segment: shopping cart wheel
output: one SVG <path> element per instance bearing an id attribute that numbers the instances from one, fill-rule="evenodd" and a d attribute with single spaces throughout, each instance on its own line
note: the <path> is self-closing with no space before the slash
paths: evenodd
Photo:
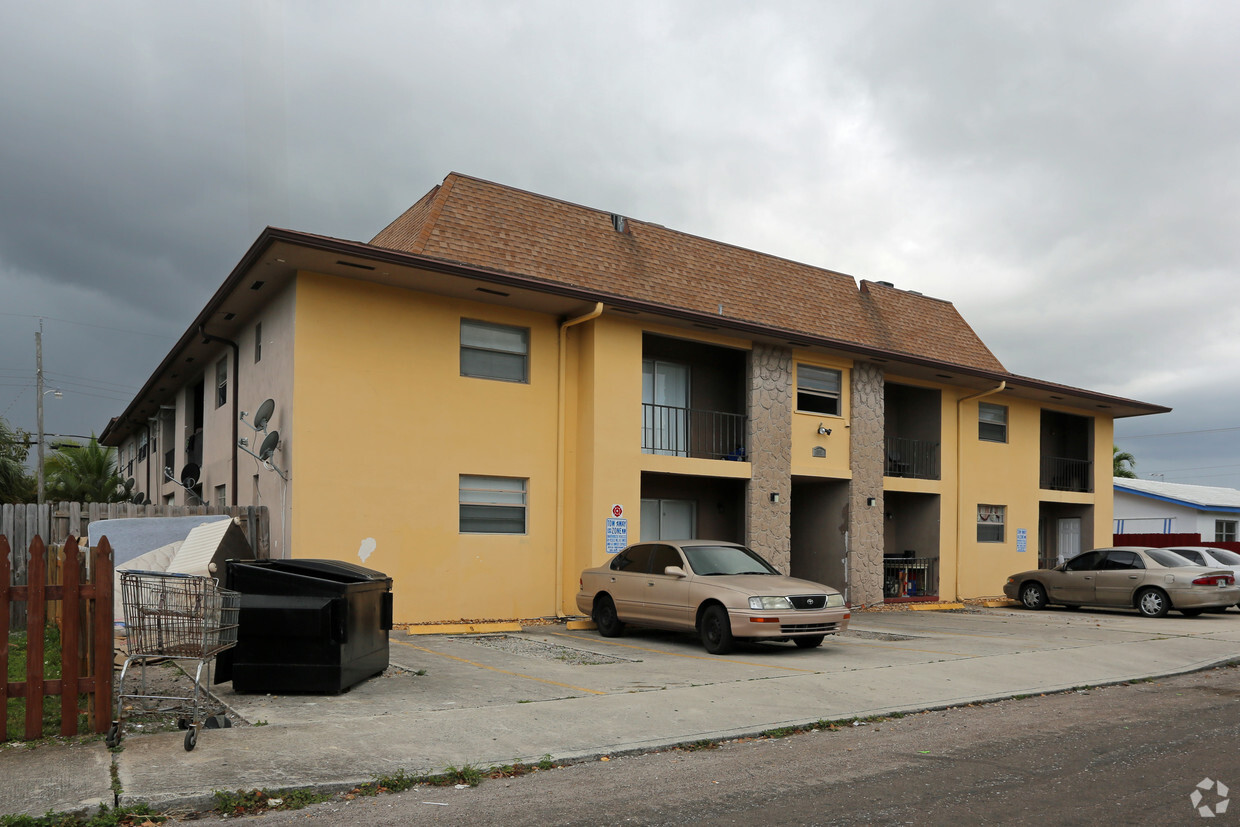
<path id="1" fill-rule="evenodd" d="M 189 729 L 190 725 L 190 720 L 180 716 L 177 720 L 177 726 L 179 730 L 185 730 Z"/>
<path id="2" fill-rule="evenodd" d="M 191 751 L 195 748 L 196 744 L 197 731 L 196 727 L 190 727 L 186 733 L 184 743 L 184 748 L 186 752 Z"/>
<path id="3" fill-rule="evenodd" d="M 119 722 L 114 722 L 109 729 L 105 739 L 105 743 L 108 748 L 114 748 L 119 745 L 121 738 Z"/>

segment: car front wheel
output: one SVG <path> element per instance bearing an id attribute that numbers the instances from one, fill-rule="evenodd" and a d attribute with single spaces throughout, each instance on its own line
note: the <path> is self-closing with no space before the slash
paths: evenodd
<path id="1" fill-rule="evenodd" d="M 721 655 L 731 652 L 734 644 L 727 612 L 722 606 L 714 605 L 708 608 L 703 615 L 700 625 L 700 638 L 704 647 L 710 654 Z"/>
<path id="2" fill-rule="evenodd" d="M 1141 615 L 1152 618 L 1164 617 L 1170 609 L 1170 602 L 1166 594 L 1158 589 L 1146 589 L 1139 593 L 1136 600 L 1137 608 Z"/>
<path id="3" fill-rule="evenodd" d="M 1045 590 L 1041 584 L 1037 583 L 1029 583 L 1022 586 L 1020 590 L 1020 601 L 1026 608 L 1036 610 L 1045 608 L 1047 604 L 1047 598 Z"/>
<path id="4" fill-rule="evenodd" d="M 619 637 L 623 632 L 625 624 L 618 617 L 615 605 L 611 597 L 607 595 L 602 595 L 595 601 L 593 618 L 601 635 L 605 637 Z"/>

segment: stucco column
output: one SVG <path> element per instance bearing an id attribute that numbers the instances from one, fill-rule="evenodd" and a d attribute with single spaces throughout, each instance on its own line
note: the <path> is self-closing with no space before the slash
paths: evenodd
<path id="1" fill-rule="evenodd" d="M 792 358 L 790 349 L 756 344 L 751 352 L 749 366 L 748 435 L 748 456 L 752 472 L 746 498 L 746 525 L 747 543 L 785 574 L 790 571 L 791 427 L 791 376 Z M 772 502 L 772 494 L 777 495 L 777 502 Z"/>
<path id="2" fill-rule="evenodd" d="M 848 580 L 850 602 L 855 606 L 883 603 L 884 512 L 883 483 L 885 459 L 884 434 L 884 374 L 880 367 L 871 363 L 857 361 L 854 365 L 851 375 L 850 463 L 852 475 L 849 497 L 849 519 Z M 869 498 L 874 498 L 874 505 L 869 505 Z"/>

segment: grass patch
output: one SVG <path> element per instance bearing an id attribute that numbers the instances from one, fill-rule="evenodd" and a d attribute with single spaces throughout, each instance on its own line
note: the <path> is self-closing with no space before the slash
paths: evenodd
<path id="1" fill-rule="evenodd" d="M 285 789 L 272 791 L 253 789 L 248 791 L 238 790 L 234 792 L 218 791 L 213 792 L 216 803 L 215 810 L 226 816 L 237 816 L 273 810 L 292 810 L 301 809 L 312 804 L 324 802 L 333 798 L 332 794 L 320 793 L 302 789 Z"/>
<path id="2" fill-rule="evenodd" d="M 56 680 L 62 678 L 62 653 L 60 631 L 52 622 L 44 626 L 44 660 L 43 681 Z M 9 654 L 7 680 L 11 682 L 23 682 L 27 679 L 28 632 L 22 631 L 9 633 Z M 7 732 L 10 739 L 24 738 L 26 700 L 22 698 L 8 698 L 5 712 Z M 46 695 L 42 701 L 42 735 L 59 735 L 61 722 L 61 697 L 57 695 Z M 89 731 L 85 713 L 79 713 L 78 729 L 80 733 Z M 78 709 L 83 709 L 85 696 L 79 696 Z"/>
<path id="3" fill-rule="evenodd" d="M 153 811 L 146 805 L 138 805 L 110 808 L 101 804 L 98 811 L 90 815 L 59 814 L 49 813 L 42 816 L 8 815 L 0 816 L 0 827 L 135 827 L 148 824 L 164 824 L 168 817 Z"/>

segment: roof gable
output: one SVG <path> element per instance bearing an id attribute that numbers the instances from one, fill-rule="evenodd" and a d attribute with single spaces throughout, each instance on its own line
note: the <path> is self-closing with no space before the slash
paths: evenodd
<path id="1" fill-rule="evenodd" d="M 1002 366 L 950 303 L 865 281 L 859 289 L 851 276 L 668 229 L 659 225 L 625 218 L 620 229 L 611 214 L 454 173 L 371 240 L 373 245 L 485 269 L 527 275 L 604 293 L 889 351 L 912 354 L 987 371 L 1004 371 Z"/>

